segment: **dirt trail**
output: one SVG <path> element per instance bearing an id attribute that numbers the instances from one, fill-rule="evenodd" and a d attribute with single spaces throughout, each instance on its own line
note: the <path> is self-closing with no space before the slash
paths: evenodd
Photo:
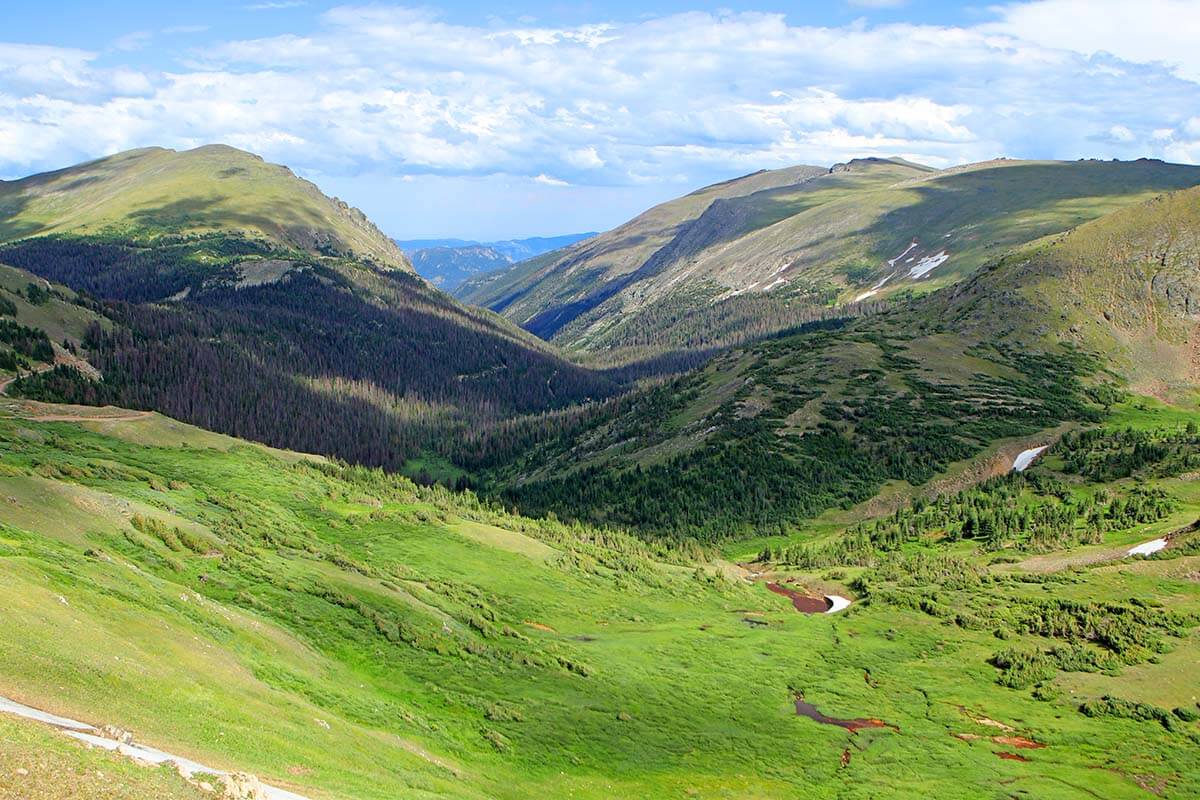
<path id="1" fill-rule="evenodd" d="M 121 413 L 101 416 L 94 414 L 90 415 L 80 414 L 75 415 L 69 414 L 30 414 L 26 418 L 36 421 L 55 422 L 115 422 L 140 420 L 151 416 L 153 412 L 141 411 L 125 411 Z"/>
<path id="2" fill-rule="evenodd" d="M 114 406 L 95 407 L 52 404 L 29 400 L 18 400 L 7 403 L 5 407 L 16 416 L 33 421 L 54 422 L 116 422 L 140 420 L 152 416 L 154 412 L 130 410 Z"/>

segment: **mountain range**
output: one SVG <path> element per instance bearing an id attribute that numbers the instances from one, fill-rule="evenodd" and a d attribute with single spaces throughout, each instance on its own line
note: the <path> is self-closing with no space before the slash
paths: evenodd
<path id="1" fill-rule="evenodd" d="M 495 310 L 530 331 L 569 350 L 629 359 L 655 349 L 709 347 L 738 342 L 810 320 L 815 309 L 876 302 L 892 297 L 929 292 L 957 281 L 1010 248 L 1061 232 L 1127 204 L 1200 182 L 1200 168 L 1146 160 L 1131 162 L 1032 162 L 1002 159 L 939 171 L 898 159 L 860 159 L 828 168 L 800 167 L 761 172 L 703 189 L 656 207 L 605 234 L 500 272 L 469 279 L 457 293 L 463 300 Z"/>
<path id="2" fill-rule="evenodd" d="M 482 242 L 457 239 L 432 239 L 397 241 L 397 245 L 410 257 L 417 272 L 436 286 L 452 293 L 467 279 L 482 273 L 503 269 L 508 265 L 565 247 L 595 235 L 595 232 L 551 237 L 533 237 L 522 239 Z"/>

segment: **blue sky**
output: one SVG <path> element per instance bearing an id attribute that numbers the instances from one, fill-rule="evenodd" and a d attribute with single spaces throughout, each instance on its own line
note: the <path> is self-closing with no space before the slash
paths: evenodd
<path id="1" fill-rule="evenodd" d="M 50 1 L 7 8 L 0 36 L 0 178 L 11 178 L 138 146 L 190 147 L 216 140 L 252 150 L 290 167 L 362 209 L 397 238 L 454 236 L 487 239 L 605 229 L 660 201 L 717 180 L 794 163 L 828 164 L 862 155 L 900 155 L 940 167 L 995 157 L 1056 158 L 1149 156 L 1190 163 L 1200 162 L 1200 50 L 1193 41 L 1200 24 L 1200 4 L 1192 0 L 1031 0 L 974 5 L 898 0 L 808 3 L 586 2 L 397 5 L 267 0 L 196 3 Z"/>

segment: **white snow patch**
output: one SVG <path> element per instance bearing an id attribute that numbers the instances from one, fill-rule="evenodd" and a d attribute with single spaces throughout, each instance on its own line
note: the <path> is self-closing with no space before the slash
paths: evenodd
<path id="1" fill-rule="evenodd" d="M 825 597 L 830 603 L 830 608 L 824 613 L 837 613 L 849 607 L 852 601 L 846 598 L 836 595 L 826 595 Z"/>
<path id="2" fill-rule="evenodd" d="M 1131 556 L 1142 555 L 1149 555 L 1161 551 L 1167 546 L 1168 542 L 1167 538 L 1159 538 L 1138 545 L 1128 551 L 1127 555 Z"/>
<path id="3" fill-rule="evenodd" d="M 771 290 L 777 286 L 781 284 L 787 283 L 787 279 L 783 278 L 778 278 L 770 284 L 765 287 L 760 291 L 767 292 Z"/>
<path id="4" fill-rule="evenodd" d="M 918 246 L 917 241 L 912 241 L 906 249 L 900 254 L 894 258 L 887 261 L 887 262 L 890 267 L 894 267 L 897 261 L 898 261 L 906 255 L 914 248 Z"/>
<path id="5" fill-rule="evenodd" d="M 1012 466 L 1012 470 L 1018 472 L 1022 472 L 1028 468 L 1032 463 L 1049 446 L 1041 446 L 1022 451 L 1014 460 Z"/>
<path id="6" fill-rule="evenodd" d="M 857 296 L 853 302 L 858 302 L 873 296 L 893 277 L 894 277 L 895 272 L 882 278 L 869 290 Z"/>
<path id="7" fill-rule="evenodd" d="M 933 256 L 925 256 L 912 267 L 909 272 L 909 277 L 916 278 L 921 278 L 948 259 L 949 255 L 944 250 Z"/>

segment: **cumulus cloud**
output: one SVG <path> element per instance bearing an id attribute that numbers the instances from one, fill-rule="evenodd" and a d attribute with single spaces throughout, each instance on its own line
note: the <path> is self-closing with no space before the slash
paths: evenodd
<path id="1" fill-rule="evenodd" d="M 428 10 L 376 5 L 336 7 L 323 14 L 313 31 L 249 40 L 209 43 L 168 73 L 152 74 L 129 68 L 100 68 L 95 54 L 69 49 L 0 44 L 0 174 L 12 175 L 129 147 L 156 144 L 181 148 L 220 140 L 321 175 L 463 176 L 514 175 L 543 186 L 633 186 L 666 181 L 692 185 L 738 172 L 798 163 L 829 163 L 861 155 L 899 155 L 939 166 L 1002 155 L 1064 158 L 1155 155 L 1193 161 L 1200 157 L 1198 87 L 1184 61 L 1113 44 L 1094 31 L 1092 41 L 1037 32 L 1037 21 L 1070 5 L 1071 0 L 1040 0 L 997 10 L 998 21 L 974 27 L 892 24 L 828 28 L 790 24 L 783 15 L 756 13 L 684 13 L 636 21 L 555 28 L 493 22 L 486 28 L 450 24 Z"/>

